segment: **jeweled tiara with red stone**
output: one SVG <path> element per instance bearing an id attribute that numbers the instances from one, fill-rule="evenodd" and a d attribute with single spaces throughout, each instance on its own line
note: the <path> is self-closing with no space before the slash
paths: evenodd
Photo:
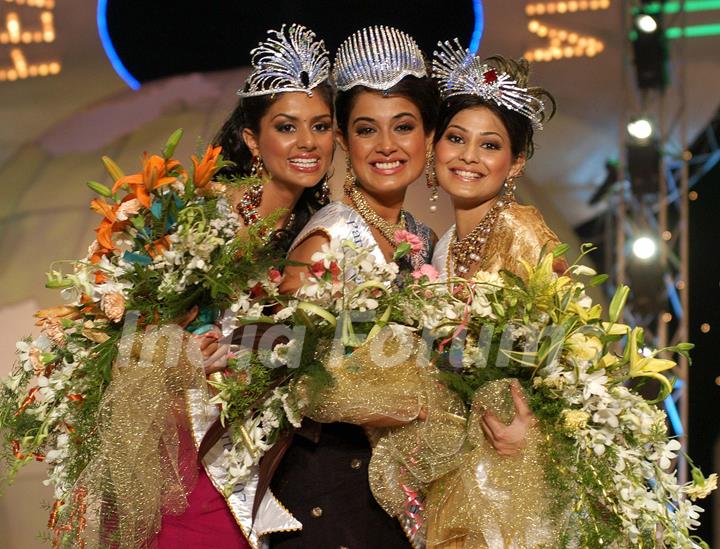
<path id="1" fill-rule="evenodd" d="M 443 98 L 468 94 L 478 96 L 487 101 L 492 101 L 499 106 L 517 112 L 530 119 L 534 129 L 542 129 L 542 114 L 545 107 L 542 101 L 528 92 L 527 88 L 520 87 L 511 76 L 484 63 L 480 58 L 461 46 L 457 38 L 452 41 L 438 42 L 439 50 L 434 51 L 432 66 L 432 76 L 438 81 L 441 93 Z"/>

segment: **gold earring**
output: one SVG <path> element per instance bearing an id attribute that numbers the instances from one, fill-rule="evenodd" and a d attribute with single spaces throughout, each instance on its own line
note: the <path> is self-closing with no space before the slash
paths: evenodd
<path id="1" fill-rule="evenodd" d="M 349 197 L 356 185 L 355 177 L 353 175 L 351 163 L 349 155 L 346 158 L 346 171 L 343 188 L 344 192 Z"/>
<path id="2" fill-rule="evenodd" d="M 265 166 L 263 161 L 259 154 L 253 158 L 250 175 L 252 177 L 256 177 L 262 179 L 265 173 Z"/>
<path id="3" fill-rule="evenodd" d="M 431 213 L 435 213 L 438 209 L 437 205 L 438 197 L 438 185 L 437 178 L 434 166 L 435 158 L 432 150 L 428 150 L 426 157 L 426 162 L 425 171 L 427 187 L 431 190 L 430 203 L 429 209 Z"/>
<path id="4" fill-rule="evenodd" d="M 317 201 L 321 206 L 326 206 L 330 201 L 330 194 L 331 196 L 330 188 L 328 182 L 331 176 L 326 175 L 323 179 L 316 192 L 315 197 Z"/>
<path id="5" fill-rule="evenodd" d="M 503 191 L 504 197 L 506 201 L 515 200 L 515 192 L 516 186 L 514 182 L 515 177 L 508 177 L 503 184 Z"/>

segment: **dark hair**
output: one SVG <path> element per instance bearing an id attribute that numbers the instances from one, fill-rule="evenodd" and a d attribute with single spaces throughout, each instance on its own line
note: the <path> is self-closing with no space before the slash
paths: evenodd
<path id="1" fill-rule="evenodd" d="M 343 136 L 347 137 L 350 113 L 359 95 L 364 92 L 371 92 L 389 96 L 400 96 L 409 100 L 418 108 L 422 117 L 424 130 L 426 134 L 434 130 L 437 118 L 439 102 L 439 93 L 435 84 L 429 77 L 417 77 L 409 75 L 387 90 L 379 91 L 361 85 L 355 86 L 344 92 L 338 92 L 335 105 L 337 125 Z"/>
<path id="2" fill-rule="evenodd" d="M 510 138 L 512 155 L 514 159 L 524 153 L 527 159 L 531 158 L 534 152 L 534 132 L 531 120 L 519 112 L 497 105 L 494 101 L 488 101 L 476 95 L 467 94 L 454 96 L 447 99 L 440 104 L 437 127 L 434 139 L 436 144 L 441 138 L 454 116 L 464 109 L 473 108 L 482 106 L 487 108 L 501 119 Z M 549 113 L 544 111 L 539 122 L 545 122 L 554 116 L 556 109 L 556 104 L 552 95 L 546 90 L 540 87 L 528 87 L 529 73 L 529 64 L 525 59 L 515 60 L 496 55 L 486 59 L 483 63 L 509 75 L 517 82 L 518 86 L 527 88 L 528 93 L 541 100 L 547 99 L 552 107 Z"/>
<path id="3" fill-rule="evenodd" d="M 234 165 L 226 167 L 218 173 L 227 177 L 250 176 L 253 156 L 242 136 L 243 130 L 247 128 L 258 136 L 260 129 L 260 121 L 270 108 L 279 98 L 279 94 L 240 98 L 235 108 L 213 140 L 214 144 L 222 147 L 222 154 L 224 159 L 232 161 Z M 323 179 L 312 187 L 304 190 L 293 210 L 294 222 L 286 229 L 275 231 L 272 242 L 278 249 L 287 250 L 295 237 L 317 210 L 326 205 L 327 201 L 323 199 L 321 191 Z M 325 102 L 333 115 L 333 88 L 328 82 L 324 82 L 313 89 Z"/>

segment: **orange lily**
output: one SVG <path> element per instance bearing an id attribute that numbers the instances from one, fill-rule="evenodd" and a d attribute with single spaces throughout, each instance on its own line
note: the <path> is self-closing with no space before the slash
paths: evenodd
<path id="1" fill-rule="evenodd" d="M 149 255 L 154 258 L 155 257 L 164 250 L 169 250 L 171 247 L 171 243 L 169 237 L 166 235 L 156 240 L 150 244 L 145 245 L 145 248 Z"/>
<path id="2" fill-rule="evenodd" d="M 220 146 L 214 147 L 209 144 L 201 160 L 199 160 L 196 155 L 192 155 L 192 160 L 194 167 L 193 181 L 196 188 L 201 189 L 205 187 L 220 168 L 217 161 L 222 149 Z"/>
<path id="3" fill-rule="evenodd" d="M 95 230 L 97 237 L 98 244 L 103 248 L 109 251 L 115 248 L 111 237 L 114 230 L 117 219 L 116 214 L 119 204 L 112 205 L 99 198 L 91 201 L 90 206 L 92 209 L 104 217 L 100 224 Z"/>
<path id="4" fill-rule="evenodd" d="M 181 164 L 175 160 L 167 160 L 157 155 L 148 156 L 148 154 L 144 152 L 143 161 L 143 167 L 140 173 L 122 177 L 116 181 L 112 188 L 113 194 L 120 188 L 126 185 L 130 187 L 140 203 L 148 209 L 151 205 L 151 192 L 156 189 L 165 185 L 175 182 L 177 178 L 173 176 L 166 175 Z"/>

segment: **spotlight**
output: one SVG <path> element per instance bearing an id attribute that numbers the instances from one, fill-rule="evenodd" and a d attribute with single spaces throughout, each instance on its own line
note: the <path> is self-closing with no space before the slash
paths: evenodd
<path id="1" fill-rule="evenodd" d="M 663 24 L 662 13 L 651 15 L 639 7 L 633 14 L 633 28 L 631 36 L 638 87 L 642 90 L 662 90 L 668 85 L 668 52 L 666 35 Z"/>
<path id="2" fill-rule="evenodd" d="M 658 24 L 656 20 L 651 15 L 645 14 L 639 14 L 635 19 L 635 24 L 639 31 L 646 33 L 651 33 L 655 32 L 658 28 Z"/>
<path id="3" fill-rule="evenodd" d="M 641 140 L 647 140 L 653 133 L 653 127 L 649 120 L 645 118 L 638 118 L 629 122 L 627 126 L 627 130 L 630 135 L 636 139 Z"/>
<path id="4" fill-rule="evenodd" d="M 637 238 L 633 243 L 632 247 L 633 253 L 638 259 L 646 260 L 651 258 L 657 253 L 657 246 L 655 242 L 652 238 L 645 236 Z"/>

